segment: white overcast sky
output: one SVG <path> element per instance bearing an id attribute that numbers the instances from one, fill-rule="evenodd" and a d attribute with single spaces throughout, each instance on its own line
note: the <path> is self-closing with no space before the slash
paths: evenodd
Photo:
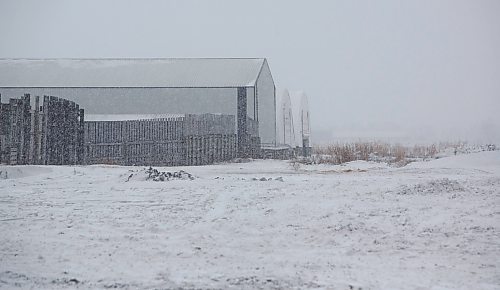
<path id="1" fill-rule="evenodd" d="M 428 141 L 467 139 L 478 142 L 500 142 L 500 0 L 349 1 L 236 1 L 123 1 L 10 1 L 0 0 L 0 58 L 117 57 L 267 57 L 277 87 L 305 91 L 309 97 L 312 126 L 318 140 L 364 137 L 399 140 Z"/>

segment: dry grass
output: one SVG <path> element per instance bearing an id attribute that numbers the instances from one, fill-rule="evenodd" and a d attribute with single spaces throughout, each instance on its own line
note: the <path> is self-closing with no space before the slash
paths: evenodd
<path id="1" fill-rule="evenodd" d="M 440 146 L 435 144 L 427 145 L 405 146 L 398 144 L 392 144 L 380 142 L 356 142 L 352 143 L 341 143 L 331 144 L 324 146 L 313 147 L 314 163 L 319 163 L 340 164 L 356 160 L 379 161 L 404 165 L 413 160 L 419 159 L 426 160 L 435 157 L 438 152 Z"/>
<path id="2" fill-rule="evenodd" d="M 437 155 L 442 152 L 448 151 L 448 154 L 465 154 L 474 152 L 485 151 L 500 150 L 499 146 L 492 144 L 479 145 L 471 144 L 461 141 L 456 142 L 442 142 L 434 144 L 424 145 L 405 146 L 400 144 L 391 144 L 383 142 L 362 142 L 340 143 L 331 144 L 324 146 L 319 146 L 313 147 L 313 157 L 309 160 L 303 162 L 316 163 L 341 164 L 347 162 L 358 160 L 385 162 L 399 166 L 403 166 L 413 161 L 420 160 L 427 160 L 440 157 Z"/>

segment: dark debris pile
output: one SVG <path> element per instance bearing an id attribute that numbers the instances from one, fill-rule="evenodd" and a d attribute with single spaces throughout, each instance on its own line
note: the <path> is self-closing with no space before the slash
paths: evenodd
<path id="1" fill-rule="evenodd" d="M 183 170 L 171 172 L 165 171 L 160 171 L 154 168 L 150 167 L 146 170 L 146 174 L 149 176 L 145 179 L 147 180 L 160 181 L 167 181 L 175 179 L 184 180 L 194 180 L 194 177 L 189 173 Z"/>
<path id="2" fill-rule="evenodd" d="M 152 167 L 142 169 L 140 170 L 128 170 L 133 173 L 127 173 L 128 176 L 125 182 L 136 180 L 148 181 L 149 180 L 160 182 L 164 181 L 177 180 L 194 180 L 195 178 L 193 175 L 183 170 L 175 171 L 171 172 L 165 171 L 161 171 Z"/>

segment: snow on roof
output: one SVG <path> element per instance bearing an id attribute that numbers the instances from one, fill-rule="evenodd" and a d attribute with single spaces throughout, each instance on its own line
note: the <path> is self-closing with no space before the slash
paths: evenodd
<path id="1" fill-rule="evenodd" d="M 243 87 L 254 86 L 260 71 L 265 62 L 265 58 L 152 58 L 146 59 L 133 58 L 129 59 L 0 59 L 0 87 Z"/>

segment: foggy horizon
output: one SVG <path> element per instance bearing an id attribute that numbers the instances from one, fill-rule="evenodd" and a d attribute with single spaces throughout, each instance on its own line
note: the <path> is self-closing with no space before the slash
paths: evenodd
<path id="1" fill-rule="evenodd" d="M 387 1 L 380 2 L 318 1 L 314 2 L 284 1 L 164 1 L 95 1 L 77 2 L 55 1 L 5 1 L 0 4 L 0 58 L 86 58 L 262 57 L 267 58 L 279 94 L 284 89 L 306 92 L 309 98 L 313 144 L 349 140 L 376 140 L 417 143 L 461 140 L 473 143 L 500 143 L 500 1 L 413 1 L 409 2 Z"/>
<path id="2" fill-rule="evenodd" d="M 313 0 L 86 0 L 0 0 L 0 233 L 0 288 L 47 289 L 500 289 L 500 0 Z"/>

